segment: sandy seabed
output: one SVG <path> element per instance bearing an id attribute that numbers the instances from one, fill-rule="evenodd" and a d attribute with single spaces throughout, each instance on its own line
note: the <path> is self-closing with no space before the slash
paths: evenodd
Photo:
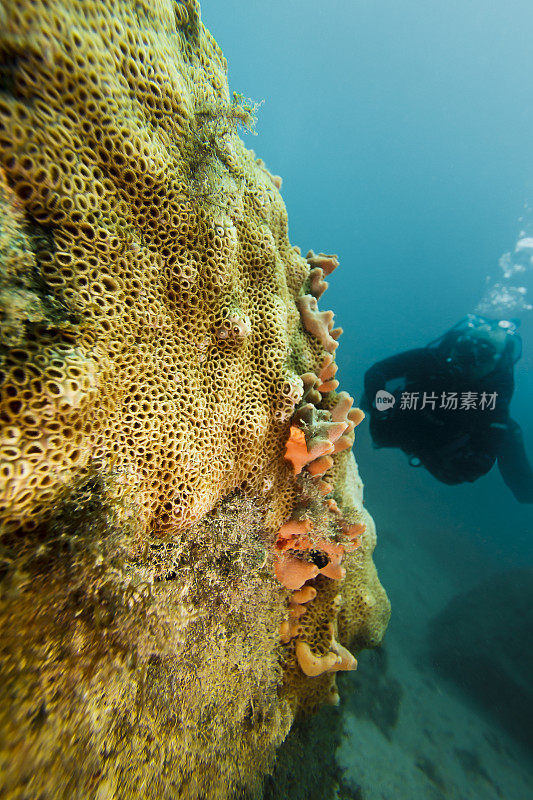
<path id="1" fill-rule="evenodd" d="M 407 549 L 404 542 L 382 530 L 379 545 L 381 554 L 387 554 L 383 563 L 379 564 L 380 576 L 392 599 L 393 615 L 382 651 L 360 653 L 358 672 L 344 678 L 342 685 L 341 725 L 344 734 L 335 756 L 343 778 L 337 795 L 340 800 L 524 800 L 533 797 L 533 759 L 525 744 L 507 731 L 465 691 L 435 671 L 428 652 L 428 629 L 431 621 L 457 594 L 457 581 L 444 571 L 436 555 L 420 543 Z M 363 688 L 370 679 L 375 693 Z"/>

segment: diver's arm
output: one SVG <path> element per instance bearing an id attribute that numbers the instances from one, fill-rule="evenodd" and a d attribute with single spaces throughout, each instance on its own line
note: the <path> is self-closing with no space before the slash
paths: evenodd
<path id="1" fill-rule="evenodd" d="M 386 383 L 393 379 L 409 375 L 414 370 L 420 369 L 421 364 L 426 362 L 430 356 L 429 356 L 427 348 L 416 348 L 380 361 L 375 364 L 365 373 L 364 382 L 364 395 L 361 401 L 361 406 L 367 411 L 371 409 L 373 400 L 377 391 L 386 388 Z"/>
<path id="2" fill-rule="evenodd" d="M 504 370 L 498 371 L 491 381 L 490 393 L 497 393 L 495 408 L 491 418 L 494 422 L 505 423 L 509 422 L 509 405 L 511 401 L 514 390 L 514 379 L 512 367 Z"/>
<path id="3" fill-rule="evenodd" d="M 503 479 L 518 501 L 522 503 L 533 503 L 533 471 L 527 457 L 524 445 L 522 432 L 519 425 L 509 417 L 507 422 L 501 426 L 497 423 L 493 426 L 501 429 L 502 433 L 498 445 L 497 452 L 498 466 Z"/>

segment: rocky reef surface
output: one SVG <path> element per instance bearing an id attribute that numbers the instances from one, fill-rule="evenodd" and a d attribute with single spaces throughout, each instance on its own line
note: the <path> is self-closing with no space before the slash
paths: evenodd
<path id="1" fill-rule="evenodd" d="M 289 241 L 280 181 L 238 138 L 239 127 L 253 127 L 253 104 L 228 91 L 225 59 L 203 24 L 196 0 L 6 0 L 0 9 L 0 524 L 0 787 L 5 798 L 151 798 L 218 799 L 262 796 L 264 779 L 296 718 L 338 701 L 335 672 L 356 668 L 353 651 L 380 644 L 390 610 L 371 558 L 376 539 L 372 519 L 362 504 L 362 485 L 351 450 L 354 428 L 363 417 L 346 392 L 337 392 L 335 353 L 341 331 L 318 305 L 337 257 L 309 252 L 306 258 Z"/>

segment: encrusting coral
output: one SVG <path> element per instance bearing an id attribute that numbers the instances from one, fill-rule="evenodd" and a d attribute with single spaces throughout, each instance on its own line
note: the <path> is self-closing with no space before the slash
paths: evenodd
<path id="1" fill-rule="evenodd" d="M 372 520 L 362 505 L 362 486 L 351 450 L 354 428 L 363 418 L 346 393 L 337 394 L 335 351 L 341 331 L 317 304 L 338 261 L 335 256 L 302 254 L 289 241 L 280 180 L 240 142 L 238 127 L 252 127 L 253 106 L 228 91 L 224 56 L 201 21 L 197 0 L 5 0 L 0 10 L 0 523 L 0 793 L 11 800 L 97 798 L 216 800 L 260 795 L 262 781 L 296 716 L 338 699 L 334 675 L 357 664 L 348 649 L 380 644 L 390 609 L 371 560 L 376 538 Z"/>

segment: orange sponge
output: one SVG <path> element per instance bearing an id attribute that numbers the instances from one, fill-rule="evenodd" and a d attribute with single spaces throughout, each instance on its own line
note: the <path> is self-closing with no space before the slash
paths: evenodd
<path id="1" fill-rule="evenodd" d="M 296 642 L 296 654 L 300 668 L 308 677 L 315 677 L 329 671 L 333 671 L 335 668 L 340 666 L 342 658 L 339 654 L 331 651 L 323 656 L 317 656 L 313 654 L 308 643 L 303 641 Z"/>
<path id="2" fill-rule="evenodd" d="M 318 376 L 321 384 L 318 386 L 318 390 L 322 393 L 333 391 L 339 386 L 339 382 L 334 377 L 338 368 L 331 353 L 326 353 L 323 364 Z"/>
<path id="3" fill-rule="evenodd" d="M 311 475 L 315 477 L 324 475 L 333 465 L 333 459 L 328 455 L 323 457 L 322 457 L 309 464 L 308 469 Z M 344 437 L 340 437 L 341 439 Z"/>
<path id="4" fill-rule="evenodd" d="M 291 425 L 289 438 L 286 445 L 285 459 L 290 461 L 294 470 L 294 475 L 300 474 L 304 466 L 309 464 L 316 459 L 334 451 L 334 444 L 328 440 L 324 441 L 317 441 L 312 445 L 310 450 L 308 450 L 304 432 L 296 426 Z"/>
<path id="5" fill-rule="evenodd" d="M 328 255 L 323 253 L 315 254 L 313 250 L 309 250 L 306 257 L 307 262 L 312 269 L 318 267 L 322 269 L 325 275 L 329 275 L 339 266 L 338 255 Z"/>
<path id="6" fill-rule="evenodd" d="M 274 567 L 274 572 L 276 577 L 283 586 L 292 591 L 299 589 L 309 580 L 317 576 L 319 572 L 318 568 L 315 564 L 305 561 L 284 554 L 279 558 L 277 558 Z"/>

